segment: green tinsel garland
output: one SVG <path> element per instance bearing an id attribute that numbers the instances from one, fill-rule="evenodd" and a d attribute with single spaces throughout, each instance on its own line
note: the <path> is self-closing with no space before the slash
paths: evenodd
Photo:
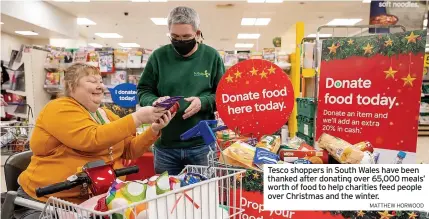
<path id="1" fill-rule="evenodd" d="M 356 37 L 332 38 L 324 40 L 322 46 L 322 59 L 326 61 L 337 59 L 345 59 L 352 56 L 359 56 L 370 57 L 379 54 L 386 56 L 394 56 L 394 55 L 411 53 L 415 54 L 423 52 L 426 45 L 426 40 L 427 30 L 416 30 L 414 31 L 409 31 L 401 33 L 377 35 L 370 36 Z M 406 37 L 411 35 L 411 33 L 417 36 L 416 42 L 408 42 Z M 365 53 L 365 49 L 369 44 L 372 48 L 370 53 Z M 334 53 L 330 48 L 333 44 L 337 48 Z M 392 45 L 385 44 L 389 39 L 392 41 Z"/>

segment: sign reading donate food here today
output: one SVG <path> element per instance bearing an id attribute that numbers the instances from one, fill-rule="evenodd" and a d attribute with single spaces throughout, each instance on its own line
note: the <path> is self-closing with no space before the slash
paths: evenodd
<path id="1" fill-rule="evenodd" d="M 225 123 L 230 129 L 239 131 L 242 134 L 250 134 L 256 137 L 259 137 L 265 134 L 271 134 L 277 131 L 287 122 L 294 105 L 294 98 L 292 85 L 287 75 L 277 66 L 270 61 L 253 59 L 241 62 L 230 68 L 225 74 L 219 83 L 216 94 L 216 105 L 220 116 Z"/>
<path id="2" fill-rule="evenodd" d="M 112 101 L 116 104 L 122 107 L 135 107 L 137 104 L 137 94 L 136 85 L 129 83 L 123 83 L 125 84 L 120 84 L 113 88 L 114 89 L 109 89 L 112 97 Z"/>

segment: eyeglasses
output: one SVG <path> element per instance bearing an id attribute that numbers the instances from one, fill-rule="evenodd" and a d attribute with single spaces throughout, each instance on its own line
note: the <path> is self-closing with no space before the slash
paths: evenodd
<path id="1" fill-rule="evenodd" d="M 169 36 L 168 36 L 171 41 L 186 41 L 191 40 L 197 37 L 195 36 L 197 35 L 183 36 L 179 36 L 173 35 L 173 36 L 169 34 Z"/>

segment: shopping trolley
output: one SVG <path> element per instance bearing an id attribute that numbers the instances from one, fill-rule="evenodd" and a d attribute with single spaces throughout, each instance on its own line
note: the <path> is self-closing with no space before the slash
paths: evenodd
<path id="1" fill-rule="evenodd" d="M 194 184 L 188 185 L 148 199 L 121 206 L 105 212 L 94 210 L 94 206 L 88 207 L 81 205 L 74 204 L 56 197 L 50 197 L 46 203 L 41 203 L 17 197 L 14 201 L 15 205 L 23 206 L 42 211 L 41 218 L 89 219 L 96 218 L 105 219 L 109 218 L 156 219 L 209 219 L 240 218 L 243 211 L 241 204 L 241 189 L 237 187 L 242 184 L 242 175 L 245 171 L 241 169 L 227 168 L 208 166 L 201 166 L 189 165 L 184 168 L 181 174 L 191 173 L 203 175 L 205 180 Z M 88 181 L 85 177 L 79 179 L 72 177 L 65 182 L 37 190 L 36 193 L 41 196 L 57 192 L 77 186 Z M 131 215 L 125 218 L 124 215 Z M 73 183 L 69 182 L 73 179 Z"/>
<path id="2" fill-rule="evenodd" d="M 16 123 L 9 126 L 0 126 L 1 132 L 1 144 L 0 142 L 1 150 L 1 155 L 10 155 L 15 153 L 29 150 L 29 142 L 32 131 L 35 126 L 24 123 Z"/>

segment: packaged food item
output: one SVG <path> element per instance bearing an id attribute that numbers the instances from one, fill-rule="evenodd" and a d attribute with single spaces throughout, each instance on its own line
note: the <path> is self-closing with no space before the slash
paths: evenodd
<path id="1" fill-rule="evenodd" d="M 247 168 L 253 169 L 257 169 L 257 168 L 253 166 L 253 162 L 255 154 L 256 148 L 248 144 L 241 141 L 238 141 L 233 144 L 224 150 L 220 156 L 220 162 L 229 164 L 229 165 Z"/>
<path id="2" fill-rule="evenodd" d="M 279 156 L 265 149 L 260 148 L 256 148 L 255 151 L 254 161 L 253 159 L 254 164 L 277 164 L 277 163 L 279 160 Z"/>
<path id="3" fill-rule="evenodd" d="M 180 180 L 181 184 L 180 186 L 182 187 L 190 185 L 203 181 L 208 179 L 204 176 L 200 174 L 196 173 L 187 173 L 182 176 L 180 176 Z"/>
<path id="4" fill-rule="evenodd" d="M 304 142 L 303 142 L 298 149 L 298 150 L 305 151 L 310 151 L 315 150 L 314 147 L 311 146 Z"/>
<path id="5" fill-rule="evenodd" d="M 328 164 L 329 162 L 329 156 L 327 151 L 323 150 L 318 151 L 318 150 L 311 150 L 306 151 L 296 150 L 289 150 L 281 149 L 279 152 L 280 159 L 288 163 L 293 163 L 297 160 L 300 159 L 304 159 L 308 160 L 313 164 Z"/>
<path id="6" fill-rule="evenodd" d="M 274 135 L 266 135 L 261 138 L 261 139 L 256 145 L 256 147 L 263 148 L 270 151 L 274 153 L 277 153 L 280 147 L 280 140 L 281 142 L 280 136 Z"/>
<path id="7" fill-rule="evenodd" d="M 289 140 L 288 145 L 290 147 L 294 149 L 298 149 L 301 145 L 303 143 L 304 143 L 306 142 L 302 139 L 296 136 L 295 137 Z"/>
<path id="8" fill-rule="evenodd" d="M 312 163 L 308 160 L 304 159 L 298 159 L 294 161 L 294 164 L 310 164 Z"/>
<path id="9" fill-rule="evenodd" d="M 376 163 L 374 157 L 372 153 L 368 151 L 366 151 L 365 150 L 364 155 L 360 163 L 361 164 L 374 164 Z"/>
<path id="10" fill-rule="evenodd" d="M 379 152 L 375 152 L 373 153 L 375 164 L 378 164 L 378 161 L 380 154 Z"/>
<path id="11" fill-rule="evenodd" d="M 364 142 L 360 142 L 354 145 L 353 146 L 358 149 L 364 152 L 367 151 L 368 151 L 372 153 L 374 152 L 374 151 L 373 147 L 371 143 L 367 141 L 362 141 Z"/>
<path id="12" fill-rule="evenodd" d="M 219 143 L 220 148 L 224 149 L 228 147 L 237 141 L 241 141 L 246 143 L 250 145 L 255 145 L 256 139 L 254 138 L 243 136 L 238 136 L 236 133 L 229 129 L 221 131 L 217 132 L 216 131 L 217 141 L 218 145 Z"/>
<path id="13" fill-rule="evenodd" d="M 323 149 L 327 150 L 332 157 L 339 162 L 344 164 L 360 164 L 364 157 L 364 153 L 360 150 L 359 150 L 349 143 L 339 138 L 330 135 L 325 133 L 323 133 L 320 137 L 318 141 L 318 146 Z"/>

